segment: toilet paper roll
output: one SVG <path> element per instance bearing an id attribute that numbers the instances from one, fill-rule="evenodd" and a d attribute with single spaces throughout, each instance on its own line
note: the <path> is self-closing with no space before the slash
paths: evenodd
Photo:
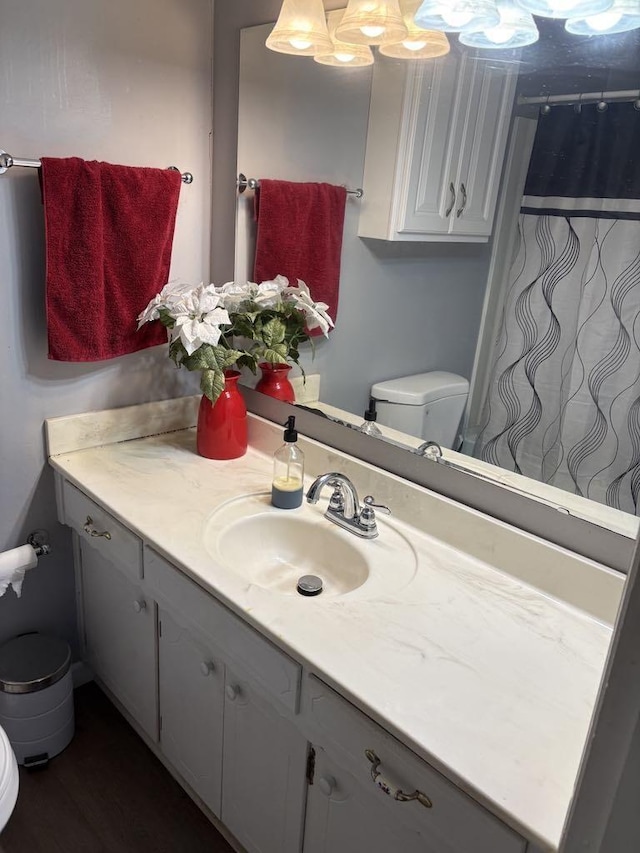
<path id="1" fill-rule="evenodd" d="M 21 596 L 22 583 L 26 571 L 36 566 L 39 561 L 34 548 L 28 544 L 6 551 L 0 553 L 0 596 L 4 595 L 9 585 L 11 585 L 17 597 Z"/>

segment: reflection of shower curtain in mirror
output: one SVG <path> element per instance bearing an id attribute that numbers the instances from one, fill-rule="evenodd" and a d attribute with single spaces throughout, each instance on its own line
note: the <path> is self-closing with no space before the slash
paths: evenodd
<path id="1" fill-rule="evenodd" d="M 540 117 L 519 219 L 518 241 L 494 352 L 494 360 L 475 457 L 634 514 L 640 514 L 640 114 L 631 103 L 611 104 L 600 114 L 594 105 L 583 105 L 579 114 L 571 107 L 554 107 L 549 115 Z"/>

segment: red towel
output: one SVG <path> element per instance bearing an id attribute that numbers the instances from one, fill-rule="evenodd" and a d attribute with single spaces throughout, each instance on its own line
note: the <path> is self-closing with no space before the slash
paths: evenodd
<path id="1" fill-rule="evenodd" d="M 314 300 L 324 302 L 329 306 L 328 312 L 335 323 L 337 313 L 341 255 L 346 199 L 346 188 L 325 183 L 299 183 L 261 179 L 256 198 L 257 233 L 254 277 L 256 282 L 273 279 L 278 274 L 286 276 L 293 285 L 300 278 L 306 283 Z M 309 333 L 315 335 L 322 334 L 318 328 Z"/>
<path id="2" fill-rule="evenodd" d="M 163 169 L 128 167 L 76 158 L 42 158 L 41 176 L 46 230 L 46 293 L 49 358 L 61 361 L 86 362 L 112 358 L 166 342 L 166 330 L 158 323 L 146 324 L 136 332 L 136 317 L 168 280 L 174 229 L 181 178 L 179 172 Z"/>

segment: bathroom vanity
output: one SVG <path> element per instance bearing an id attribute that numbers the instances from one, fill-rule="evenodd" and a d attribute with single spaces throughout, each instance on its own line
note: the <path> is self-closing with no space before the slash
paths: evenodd
<path id="1" fill-rule="evenodd" d="M 97 679 L 192 797 L 249 853 L 390 853 L 536 853 L 558 849 L 622 591 L 623 576 L 301 436 L 309 479 L 333 469 L 350 477 L 362 498 L 368 493 L 392 509 L 393 517 L 378 521 L 380 536 L 363 542 L 325 519 L 326 500 L 291 511 L 272 510 L 268 501 L 273 451 L 281 442 L 281 427 L 250 415 L 250 447 L 244 458 L 221 463 L 203 459 L 195 453 L 196 397 L 47 421 L 50 462 L 55 470 L 60 521 L 73 529 L 81 644 Z M 314 599 L 296 595 L 286 567 L 261 566 L 262 555 L 276 554 L 282 542 L 283 555 L 330 576 L 324 592 Z M 565 594 L 558 598 L 558 575 Z"/>

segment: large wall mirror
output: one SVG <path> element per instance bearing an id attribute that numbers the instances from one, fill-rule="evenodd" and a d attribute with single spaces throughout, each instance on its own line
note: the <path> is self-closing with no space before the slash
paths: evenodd
<path id="1" fill-rule="evenodd" d="M 451 37 L 451 53 L 442 59 L 405 62 L 376 55 L 372 67 L 336 69 L 305 58 L 276 54 L 264 46 L 272 25 L 247 28 L 241 32 L 238 169 L 248 177 L 327 182 L 364 190 L 364 197 L 347 196 L 338 313 L 329 340 L 317 340 L 314 357 L 303 356 L 305 372 L 319 375 L 319 399 L 303 400 L 304 405 L 345 424 L 360 425 L 375 385 L 380 421 L 386 404 L 408 402 L 427 411 L 438 394 L 429 383 L 383 384 L 439 371 L 468 381 L 452 432 L 435 433 L 420 413 L 404 419 L 393 412 L 383 438 L 413 453 L 426 439 L 439 439 L 445 465 L 499 483 L 632 540 L 637 535 L 640 494 L 640 41 L 637 31 L 615 36 L 585 37 L 567 35 L 563 22 L 539 19 L 540 41 L 518 52 L 470 50 Z M 237 194 L 236 278 L 252 279 L 255 239 L 252 191 Z M 452 155 L 451 137 L 462 114 L 468 137 Z M 467 156 L 463 181 L 455 157 Z"/>

